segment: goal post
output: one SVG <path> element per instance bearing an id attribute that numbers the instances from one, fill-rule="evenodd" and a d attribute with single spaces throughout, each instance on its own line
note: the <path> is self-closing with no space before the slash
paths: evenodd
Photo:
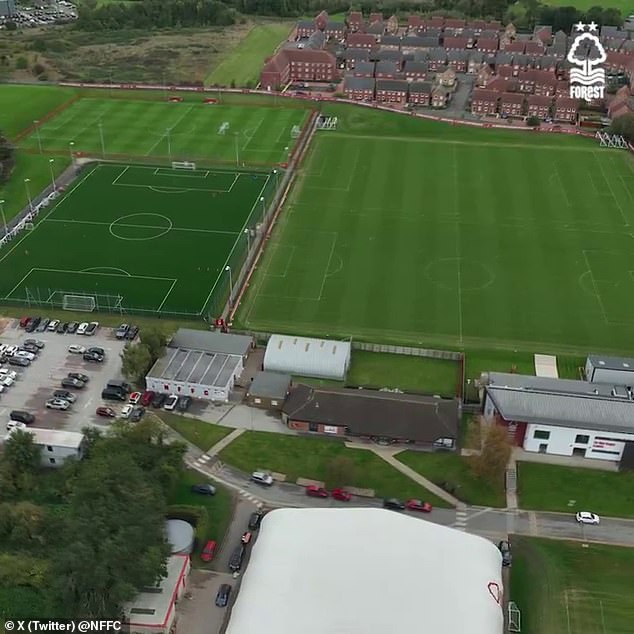
<path id="1" fill-rule="evenodd" d="M 194 171 L 196 170 L 196 163 L 188 161 L 173 161 L 171 164 L 173 169 L 182 169 Z"/>
<path id="2" fill-rule="evenodd" d="M 81 295 L 63 294 L 62 309 L 65 310 L 81 312 L 93 312 L 96 307 L 96 300 L 95 296 L 89 295 Z"/>

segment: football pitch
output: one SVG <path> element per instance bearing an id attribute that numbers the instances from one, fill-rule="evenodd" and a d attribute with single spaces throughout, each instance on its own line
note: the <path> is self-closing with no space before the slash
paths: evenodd
<path id="1" fill-rule="evenodd" d="M 95 298 L 97 309 L 143 311 L 159 316 L 163 314 L 197 316 L 219 311 L 232 282 L 231 275 L 237 275 L 249 246 L 250 234 L 262 218 L 276 185 L 273 173 L 198 168 L 190 170 L 151 166 L 102 163 L 89 165 L 72 186 L 52 207 L 41 212 L 33 228 L 23 233 L 0 254 L 0 295 L 7 303 L 63 305 L 65 295 L 83 295 Z"/>
<path id="2" fill-rule="evenodd" d="M 293 192 L 237 316 L 239 322 L 248 328 L 460 348 L 483 347 L 560 350 L 587 348 L 617 352 L 634 346 L 634 160 L 624 151 L 600 149 L 594 140 L 559 136 L 463 130 L 438 124 L 419 124 L 410 118 L 384 117 L 390 132 L 366 129 L 376 114 L 358 111 L 338 132 L 318 132 Z"/>

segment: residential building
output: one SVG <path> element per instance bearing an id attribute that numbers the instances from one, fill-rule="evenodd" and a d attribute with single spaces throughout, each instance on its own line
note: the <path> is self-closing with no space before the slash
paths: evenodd
<path id="1" fill-rule="evenodd" d="M 489 82 L 493 76 L 493 72 L 491 68 L 488 63 L 483 63 L 477 71 L 477 74 L 475 84 L 478 87 L 485 87 Z"/>
<path id="2" fill-rule="evenodd" d="M 450 100 L 453 90 L 443 85 L 438 85 L 433 88 L 431 98 L 431 106 L 434 108 L 446 108 Z"/>
<path id="3" fill-rule="evenodd" d="M 281 411 L 285 400 L 289 393 L 291 385 L 291 375 L 282 373 L 262 371 L 257 373 L 247 390 L 246 401 L 248 405 L 259 408 L 277 411 Z"/>
<path id="4" fill-rule="evenodd" d="M 355 77 L 367 77 L 371 78 L 374 77 L 375 67 L 375 63 L 366 61 L 358 61 L 351 74 Z"/>
<path id="5" fill-rule="evenodd" d="M 364 28 L 364 22 L 362 13 L 357 11 L 351 11 L 348 15 L 346 19 L 346 23 L 350 32 L 355 33 L 360 31 L 362 32 Z"/>
<path id="6" fill-rule="evenodd" d="M 369 58 L 370 50 L 362 48 L 347 48 L 343 53 L 342 59 L 346 70 L 355 69 L 357 64 L 360 62 L 368 62 Z"/>
<path id="7" fill-rule="evenodd" d="M 430 106 L 433 87 L 432 82 L 426 81 L 412 81 L 409 86 L 409 103 L 418 106 Z"/>
<path id="8" fill-rule="evenodd" d="M 396 79 L 400 77 L 400 65 L 395 62 L 391 61 L 377 61 L 375 68 L 375 77 L 378 79 Z"/>
<path id="9" fill-rule="evenodd" d="M 471 105 L 471 112 L 476 115 L 483 116 L 492 116 L 497 113 L 499 94 L 495 91 L 477 88 L 472 92 Z"/>
<path id="10" fill-rule="evenodd" d="M 524 113 L 524 95 L 516 93 L 502 93 L 500 96 L 500 114 L 507 117 L 516 118 L 522 117 Z"/>
<path id="11" fill-rule="evenodd" d="M 464 37 L 457 37 L 445 37 L 443 40 L 443 46 L 447 51 L 455 50 L 459 50 L 461 51 L 466 50 L 468 43 L 468 38 Z"/>
<path id="12" fill-rule="evenodd" d="M 325 34 L 327 39 L 332 39 L 343 42 L 345 40 L 346 28 L 344 22 L 328 21 L 324 29 Z"/>
<path id="13" fill-rule="evenodd" d="M 476 49 L 481 52 L 487 54 L 493 55 L 498 50 L 499 44 L 499 40 L 496 38 L 487 38 L 479 37 L 476 43 Z"/>
<path id="14" fill-rule="evenodd" d="M 553 102 L 553 97 L 540 95 L 529 95 L 526 97 L 527 105 L 527 117 L 537 117 L 543 121 L 551 116 L 551 110 Z"/>
<path id="15" fill-rule="evenodd" d="M 296 39 L 301 39 L 310 37 L 316 29 L 314 20 L 301 20 L 297 23 L 296 30 Z"/>
<path id="16" fill-rule="evenodd" d="M 448 67 L 441 72 L 437 74 L 436 79 L 440 86 L 451 88 L 455 87 L 456 83 L 456 72 L 452 68 Z"/>
<path id="17" fill-rule="evenodd" d="M 376 100 L 382 102 L 399 103 L 401 104 L 407 102 L 408 88 L 408 82 L 404 80 L 384 79 L 377 79 L 376 84 Z"/>
<path id="18" fill-rule="evenodd" d="M 85 437 L 82 433 L 72 432 L 63 430 L 47 429 L 28 427 L 25 431 L 31 434 L 33 438 L 33 444 L 40 448 L 40 461 L 42 467 L 59 468 L 70 458 L 80 460 L 84 457 L 87 446 L 87 441 Z M 14 432 L 10 431 L 7 437 Z"/>
<path id="19" fill-rule="evenodd" d="M 346 42 L 347 49 L 356 48 L 361 48 L 372 49 L 377 47 L 377 37 L 371 34 L 367 33 L 356 32 L 348 35 Z"/>
<path id="20" fill-rule="evenodd" d="M 403 74 L 406 79 L 411 80 L 422 80 L 427 78 L 429 65 L 427 61 L 406 61 L 403 68 Z"/>
<path id="21" fill-rule="evenodd" d="M 261 73 L 260 82 L 263 88 L 273 90 L 291 81 L 313 81 L 330 82 L 337 78 L 336 59 L 330 51 L 305 48 L 303 49 L 282 49 L 267 61 Z"/>
<path id="22" fill-rule="evenodd" d="M 373 101 L 375 92 L 375 81 L 373 77 L 364 77 L 346 76 L 344 82 L 344 92 L 347 98 L 360 101 Z"/>
<path id="23" fill-rule="evenodd" d="M 447 52 L 447 62 L 449 67 L 457 73 L 466 73 L 468 68 L 468 64 L 469 52 L 465 50 L 452 50 Z"/>
<path id="24" fill-rule="evenodd" d="M 470 74 L 476 74 L 482 66 L 484 59 L 484 54 L 478 51 L 470 51 L 469 55 L 467 72 Z"/>
<path id="25" fill-rule="evenodd" d="M 576 123 L 578 114 L 579 105 L 578 100 L 568 97 L 560 97 L 555 100 L 554 113 L 554 120 L 558 122 L 572 123 Z"/>

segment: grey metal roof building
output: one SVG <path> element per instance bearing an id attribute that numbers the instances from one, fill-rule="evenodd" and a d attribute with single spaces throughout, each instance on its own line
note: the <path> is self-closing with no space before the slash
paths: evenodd
<path id="1" fill-rule="evenodd" d="M 253 396 L 283 400 L 287 395 L 291 381 L 291 375 L 277 372 L 262 371 L 257 373 L 248 390 L 248 394 Z"/>
<path id="2" fill-rule="evenodd" d="M 268 370 L 310 377 L 343 380 L 349 367 L 351 354 L 351 346 L 350 342 L 316 339 L 286 335 L 272 335 L 267 345 L 264 360 L 264 370 Z"/>
<path id="3" fill-rule="evenodd" d="M 229 334 L 183 328 L 180 328 L 173 336 L 168 345 L 173 348 L 185 348 L 207 352 L 239 355 L 246 356 L 253 345 L 253 340 L 250 336 Z"/>
<path id="4" fill-rule="evenodd" d="M 634 359 L 628 358 L 593 355 L 589 355 L 586 362 L 585 369 L 586 378 L 593 383 L 616 383 L 622 385 L 634 386 Z"/>

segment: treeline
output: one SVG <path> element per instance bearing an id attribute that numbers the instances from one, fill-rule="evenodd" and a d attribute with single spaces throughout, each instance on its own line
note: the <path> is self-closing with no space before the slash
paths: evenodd
<path id="1" fill-rule="evenodd" d="M 13 169 L 15 163 L 14 152 L 14 148 L 6 137 L 0 132 L 0 183 L 7 182 Z"/>
<path id="2" fill-rule="evenodd" d="M 231 5 L 216 0 L 180 0 L 172 2 L 168 0 L 139 0 L 135 2 L 122 3 L 114 2 L 97 6 L 96 0 L 85 0 L 80 6 L 76 27 L 85 30 L 152 29 L 180 27 L 223 26 L 234 24 L 236 19 L 236 11 Z"/>

